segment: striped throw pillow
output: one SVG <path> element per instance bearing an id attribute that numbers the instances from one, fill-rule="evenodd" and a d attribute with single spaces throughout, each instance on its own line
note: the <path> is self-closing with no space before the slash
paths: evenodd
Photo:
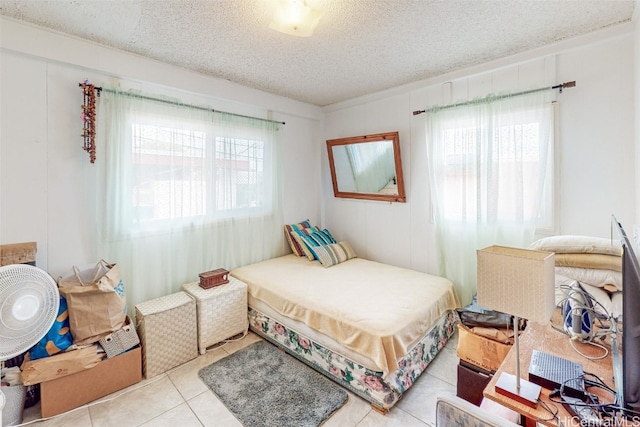
<path id="1" fill-rule="evenodd" d="M 297 230 L 303 230 L 311 227 L 309 220 L 306 220 L 296 224 L 292 224 L 286 225 L 284 227 L 285 236 L 294 254 L 300 257 L 306 255 L 303 249 L 298 242 L 294 239 L 293 234 Z"/>
<path id="2" fill-rule="evenodd" d="M 313 260 L 316 259 L 315 256 L 314 252 L 312 252 L 310 248 L 310 244 L 306 242 L 304 238 L 302 237 L 304 234 L 298 232 L 294 232 L 293 234 L 292 232 L 292 237 L 300 247 L 303 253 L 303 256 L 306 256 L 309 260 Z"/>
<path id="3" fill-rule="evenodd" d="M 321 264 L 326 268 L 357 257 L 356 253 L 346 241 L 344 241 L 337 243 L 315 247 L 314 250 Z"/>
<path id="4" fill-rule="evenodd" d="M 321 230 L 316 227 L 312 227 L 306 229 L 294 231 L 294 239 L 300 244 L 303 251 L 310 261 L 318 258 L 315 253 L 315 247 L 323 245 L 334 244 L 336 241 L 327 229 Z"/>

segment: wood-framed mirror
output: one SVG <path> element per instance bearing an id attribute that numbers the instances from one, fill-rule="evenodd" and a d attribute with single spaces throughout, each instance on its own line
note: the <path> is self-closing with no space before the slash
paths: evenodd
<path id="1" fill-rule="evenodd" d="M 406 202 L 401 160 L 399 137 L 399 132 L 382 133 L 327 140 L 328 156 L 334 192 L 335 197 L 395 202 Z"/>

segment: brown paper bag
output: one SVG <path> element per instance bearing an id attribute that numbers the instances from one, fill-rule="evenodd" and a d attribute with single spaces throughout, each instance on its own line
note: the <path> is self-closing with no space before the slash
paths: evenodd
<path id="1" fill-rule="evenodd" d="M 30 385 L 55 379 L 94 367 L 102 360 L 105 355 L 104 353 L 97 354 L 97 344 L 86 348 L 61 353 L 51 356 L 31 361 L 26 357 L 21 367 L 22 371 L 21 378 L 24 385 Z"/>
<path id="2" fill-rule="evenodd" d="M 60 293 L 66 298 L 68 306 L 70 329 L 76 345 L 90 344 L 119 329 L 124 325 L 126 318 L 126 301 L 124 295 L 124 287 L 117 265 L 100 261 L 95 268 L 81 271 L 74 266 L 74 273 L 58 281 Z"/>

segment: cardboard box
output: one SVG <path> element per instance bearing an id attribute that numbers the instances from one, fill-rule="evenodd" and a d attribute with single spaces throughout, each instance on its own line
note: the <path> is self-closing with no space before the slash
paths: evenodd
<path id="1" fill-rule="evenodd" d="M 59 353 L 51 356 L 33 360 L 25 359 L 21 367 L 21 380 L 24 385 L 31 385 L 56 379 L 95 367 L 104 357 L 104 353 L 97 353 L 97 344 L 92 346 L 76 350 Z"/>
<path id="2" fill-rule="evenodd" d="M 142 375 L 141 348 L 139 347 L 109 359 L 105 359 L 92 368 L 53 380 L 40 383 L 41 401 L 41 416 L 46 418 L 68 411 L 141 381 Z"/>
<path id="3" fill-rule="evenodd" d="M 457 355 L 460 359 L 479 367 L 487 371 L 494 372 L 498 369 L 507 354 L 511 350 L 512 345 L 501 343 L 475 334 L 468 328 L 461 324 L 458 324 L 459 337 L 458 338 Z"/>

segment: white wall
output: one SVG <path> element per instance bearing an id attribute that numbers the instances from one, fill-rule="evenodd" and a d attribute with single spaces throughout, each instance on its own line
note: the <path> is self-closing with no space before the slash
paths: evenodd
<path id="1" fill-rule="evenodd" d="M 284 121 L 285 185 L 284 198 L 286 222 L 296 222 L 308 217 L 316 223 L 320 217 L 320 184 L 319 143 L 322 131 L 322 112 L 317 107 L 262 92 L 56 33 L 5 18 L 0 18 L 0 244 L 34 241 L 38 243 L 37 264 L 55 277 L 68 271 L 73 264 L 82 265 L 96 261 L 101 255 L 93 253 L 93 245 L 81 231 L 94 223 L 83 211 L 84 186 L 90 183 L 94 167 L 82 147 L 80 109 L 83 94 L 77 84 L 86 79 L 97 85 L 139 88 L 150 92 L 176 96 L 186 101 L 226 111 Z"/>
<path id="2" fill-rule="evenodd" d="M 81 196 L 86 175 L 91 171 L 88 156 L 82 149 L 80 110 L 82 95 L 77 83 L 87 78 L 97 85 L 133 87 L 173 95 L 224 110 L 285 121 L 285 222 L 295 222 L 307 218 L 330 229 L 338 238 L 348 240 L 361 256 L 427 272 L 436 272 L 427 175 L 423 116 L 412 116 L 413 110 L 490 90 L 508 90 L 540 81 L 577 81 L 577 87 L 565 91 L 560 98 L 558 233 L 609 236 L 609 216 L 614 212 L 623 223 L 640 223 L 639 197 L 640 175 L 635 175 L 634 146 L 640 146 L 639 108 L 640 40 L 638 25 L 624 25 L 592 35 L 418 83 L 342 103 L 322 109 L 69 37 L 0 17 L 0 243 L 38 241 L 37 264 L 56 276 L 73 265 L 95 261 L 91 243 L 79 230 L 93 219 L 83 216 Z M 324 139 L 398 130 L 400 134 L 407 203 L 385 203 L 333 198 Z"/>
<path id="3" fill-rule="evenodd" d="M 412 116 L 412 111 L 498 92 L 523 90 L 576 80 L 577 86 L 558 95 L 557 178 L 556 234 L 580 234 L 606 237 L 610 236 L 610 215 L 615 214 L 622 223 L 633 223 L 637 215 L 635 181 L 634 117 L 638 116 L 634 107 L 634 78 L 633 67 L 634 37 L 632 24 L 624 24 L 601 32 L 419 83 L 324 108 L 326 139 L 399 130 L 408 203 L 385 203 L 333 198 L 326 153 L 323 157 L 322 178 L 324 200 L 323 213 L 324 224 L 340 239 L 348 240 L 363 257 L 433 273 L 437 273 L 427 169 L 424 116 Z"/>
<path id="4" fill-rule="evenodd" d="M 590 234 L 605 237 L 610 235 L 608 217 L 613 214 L 630 229 L 636 218 L 635 167 L 634 118 L 636 114 L 634 106 L 633 37 L 629 36 L 577 49 L 558 55 L 558 75 L 561 80 L 571 78 L 577 81 L 578 86 L 571 91 L 572 96 L 563 97 L 560 112 L 561 140 L 560 163 L 560 214 L 559 231 L 566 234 Z"/>
<path id="5" fill-rule="evenodd" d="M 326 143 L 323 142 L 323 154 L 322 158 L 324 209 L 323 225 L 327 226 L 336 239 L 348 241 L 359 256 L 370 259 L 379 260 L 383 259 L 391 264 L 405 266 L 410 250 L 411 235 L 413 231 L 410 227 L 412 210 L 416 205 L 411 203 L 393 203 L 334 198 L 329 170 Z M 395 131 L 399 131 L 406 194 L 408 199 L 412 201 L 412 158 L 416 157 L 412 151 L 410 119 L 410 93 L 395 95 L 361 105 L 325 112 L 325 139 L 330 139 Z"/>

